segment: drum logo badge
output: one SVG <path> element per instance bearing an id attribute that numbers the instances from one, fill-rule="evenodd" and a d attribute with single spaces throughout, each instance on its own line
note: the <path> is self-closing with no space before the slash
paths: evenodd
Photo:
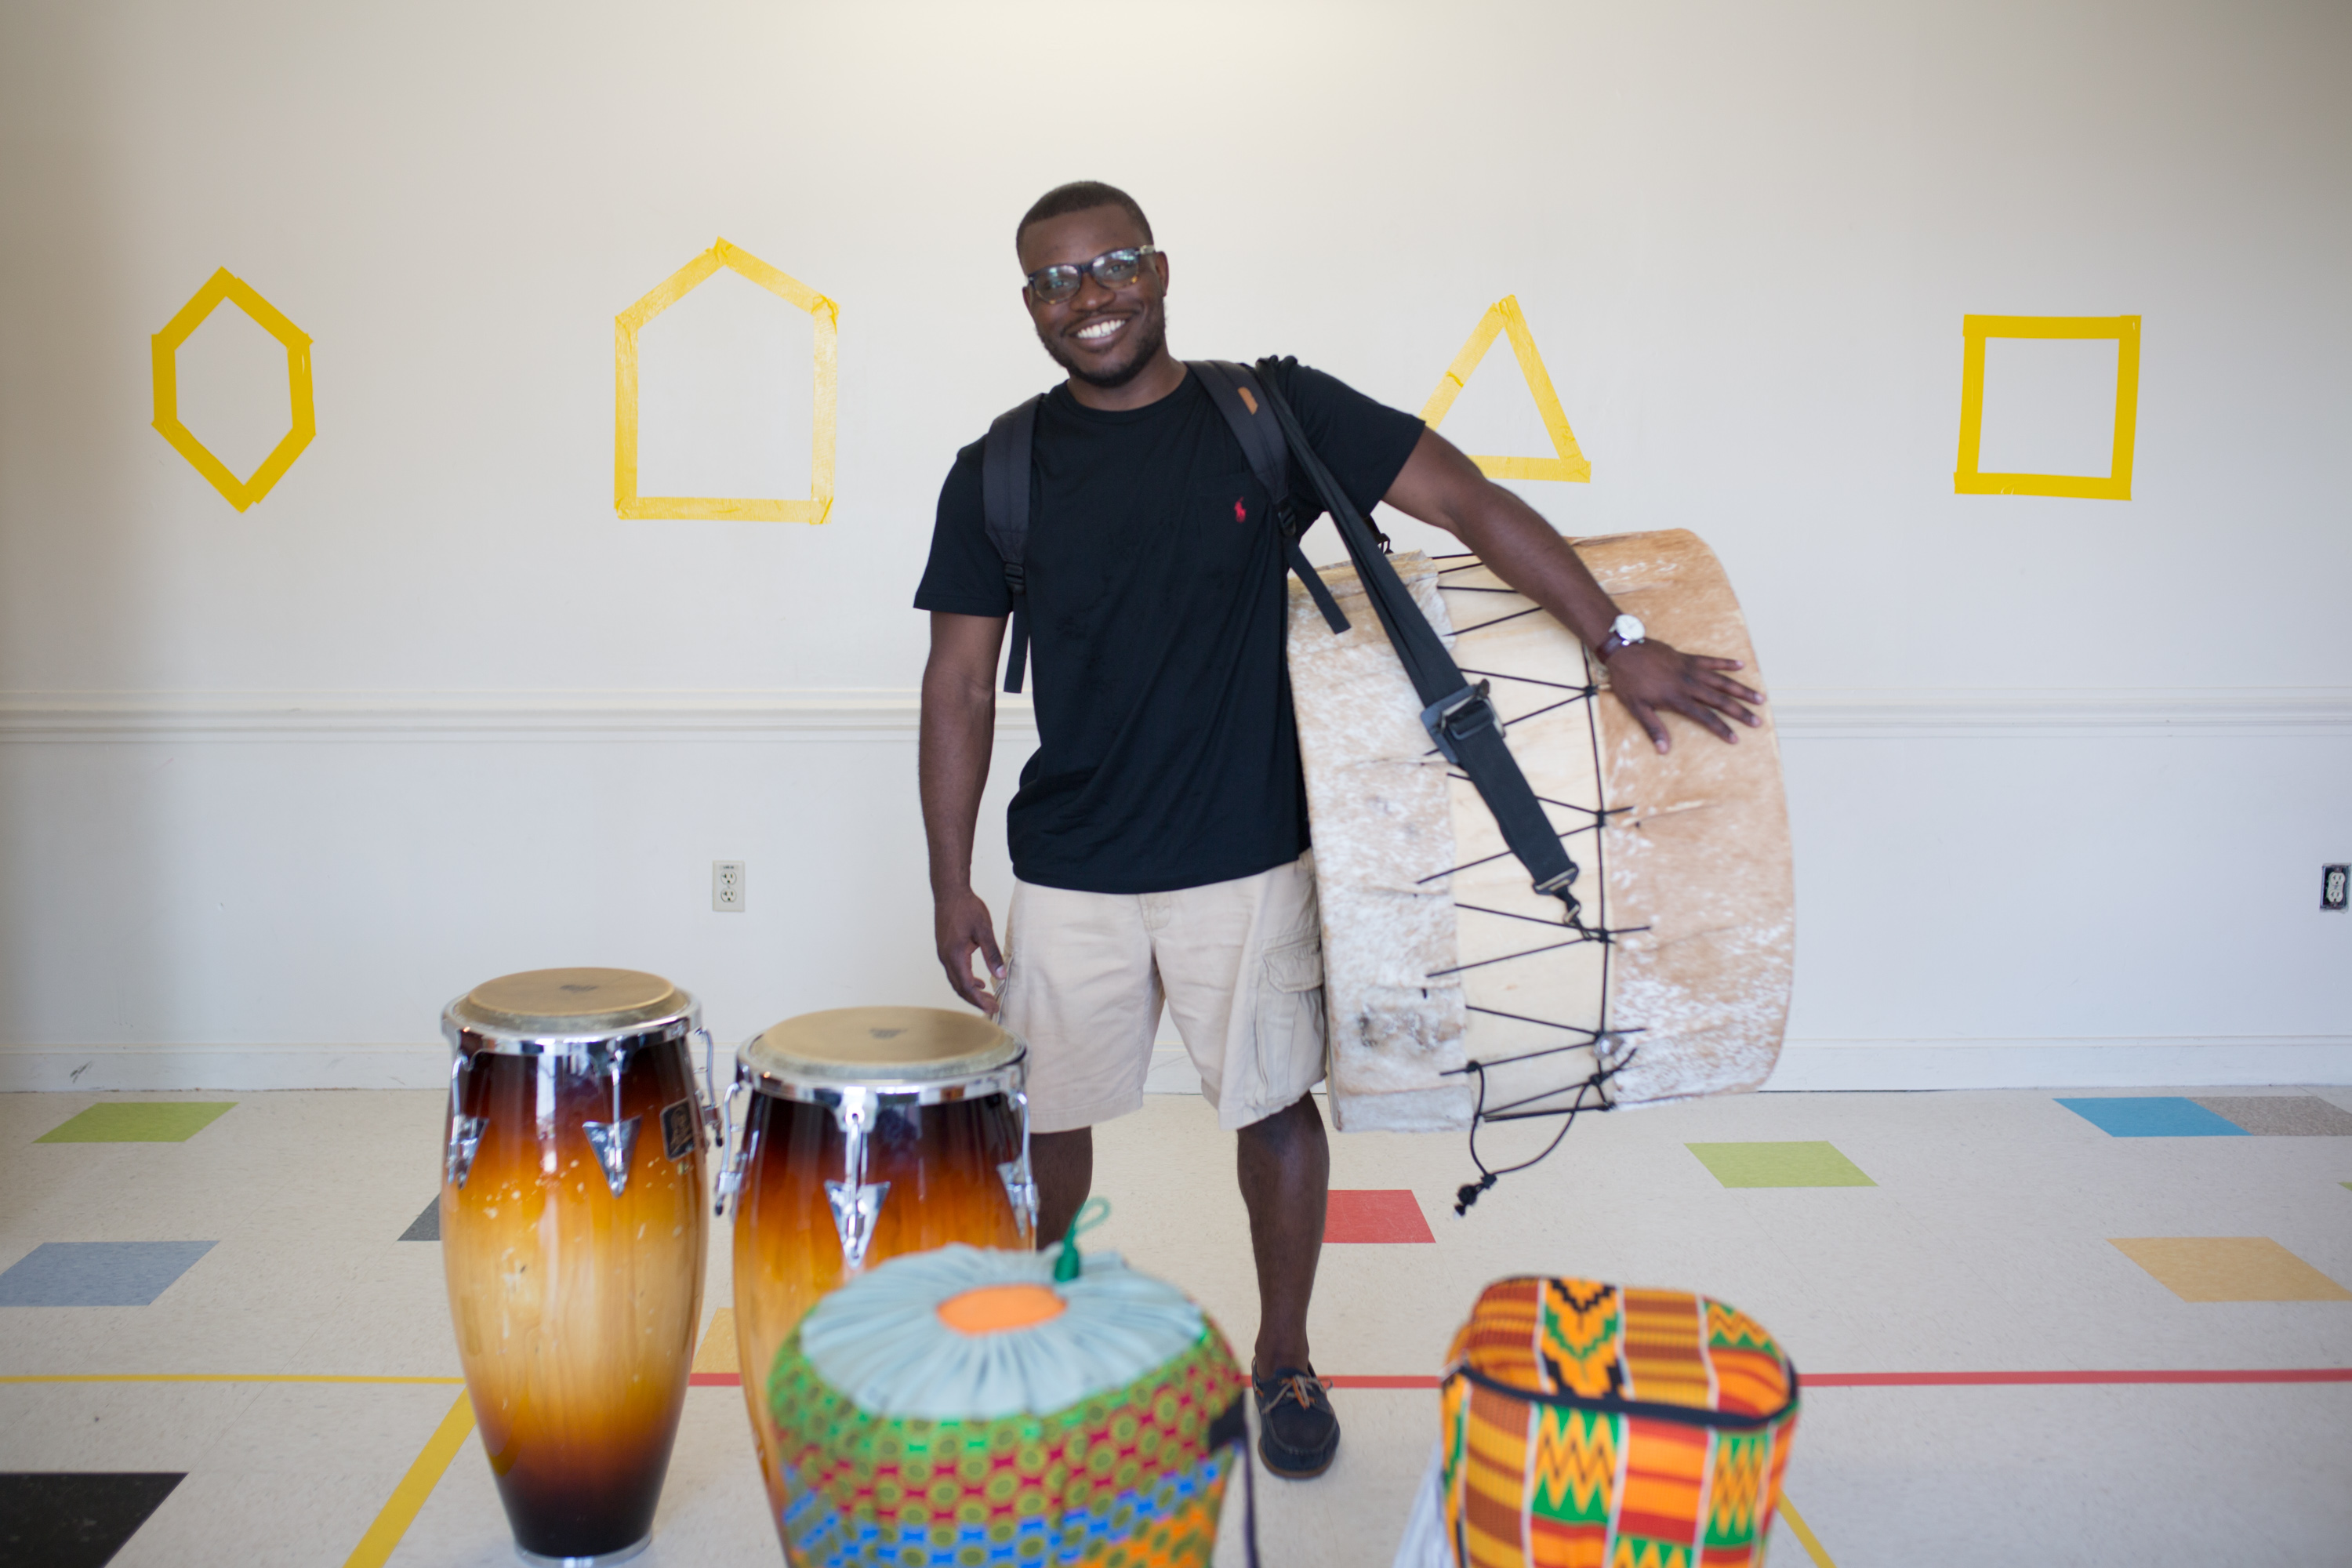
<path id="1" fill-rule="evenodd" d="M 691 1153 L 697 1143 L 697 1130 L 692 1100 L 681 1100 L 663 1108 L 661 1121 L 666 1157 L 673 1161 L 682 1160 Z"/>

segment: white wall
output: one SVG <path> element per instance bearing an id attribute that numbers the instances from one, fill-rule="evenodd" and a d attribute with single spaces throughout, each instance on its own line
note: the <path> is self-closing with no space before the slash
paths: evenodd
<path id="1" fill-rule="evenodd" d="M 1420 6 L 1307 4 L 1045 11 L 1034 6 L 66 5 L 0 10 L 0 1084 L 382 1082 L 429 1078 L 439 1004 L 493 973 L 575 961 L 656 967 L 705 995 L 721 1037 L 847 1001 L 938 1000 L 910 765 L 922 623 L 907 606 L 950 453 L 1051 373 L 1016 306 L 1009 231 L 1029 199 L 1066 177 L 1111 178 L 1142 198 L 1174 263 L 1173 345 L 1189 355 L 1291 352 L 1415 409 L 1489 301 L 1517 294 L 1595 473 L 1592 484 L 1522 487 L 1567 531 L 1691 526 L 1725 558 L 1780 701 L 1799 854 L 1800 993 L 1782 1084 L 2352 1080 L 2352 918 L 2316 911 L 2319 864 L 2352 858 L 2352 534 L 2336 462 L 2348 414 L 2352 12 L 2338 5 Z M 616 521 L 612 505 L 613 317 L 720 234 L 841 302 L 839 496 L 827 526 Z M 2129 503 L 1952 494 L 1963 312 L 2143 316 L 2137 480 Z M 314 340 L 319 437 L 265 501 L 236 514 L 150 428 L 149 337 L 220 266 L 248 280 Z M 649 328 L 646 427 L 669 470 L 803 481 L 806 327 L 740 288 Z M 216 318 L 191 346 L 190 424 L 250 446 L 255 377 Z M 1500 348 L 1445 425 L 1474 450 L 1543 450 Z M 709 860 L 750 862 L 750 911 L 709 910 Z M 1024 747 L 1016 721 L 1002 747 L 991 822 Z M 780 441 L 729 410 L 759 398 Z"/>

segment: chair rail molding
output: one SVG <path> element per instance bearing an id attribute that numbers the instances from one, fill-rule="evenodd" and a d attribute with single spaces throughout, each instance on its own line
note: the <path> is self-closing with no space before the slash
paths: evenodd
<path id="1" fill-rule="evenodd" d="M 563 740 L 680 737 L 913 740 L 919 728 L 919 693 L 913 688 L 673 690 L 21 691 L 0 693 L 0 742 L 142 741 Z M 1790 741 L 1910 739 L 2037 739 L 2248 735 L 2298 737 L 2352 737 L 2352 687 L 2091 689 L 1793 688 L 1776 690 L 1771 706 L 1779 733 Z M 1009 740 L 1034 735 L 1034 711 L 1028 700 L 999 698 L 998 728 Z"/>

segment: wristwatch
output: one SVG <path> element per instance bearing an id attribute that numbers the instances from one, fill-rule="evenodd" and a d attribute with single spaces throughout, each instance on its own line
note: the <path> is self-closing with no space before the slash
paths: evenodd
<path id="1" fill-rule="evenodd" d="M 1605 664 L 1612 653 L 1624 647 L 1639 644 L 1646 639 L 1646 628 L 1640 619 L 1629 614 L 1621 614 L 1616 618 L 1609 634 L 1595 649 L 1596 658 Z"/>

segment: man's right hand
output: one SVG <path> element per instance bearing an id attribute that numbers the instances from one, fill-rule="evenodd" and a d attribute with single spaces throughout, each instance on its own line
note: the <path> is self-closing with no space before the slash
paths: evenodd
<path id="1" fill-rule="evenodd" d="M 935 938 L 937 952 L 951 986 L 962 999 L 993 1018 L 1006 971 L 996 942 L 990 910 L 977 894 L 966 889 L 958 895 L 935 897 Z M 971 971 L 975 951 L 985 962 L 988 975 L 977 978 Z M 992 980 L 998 991 L 989 989 Z"/>

